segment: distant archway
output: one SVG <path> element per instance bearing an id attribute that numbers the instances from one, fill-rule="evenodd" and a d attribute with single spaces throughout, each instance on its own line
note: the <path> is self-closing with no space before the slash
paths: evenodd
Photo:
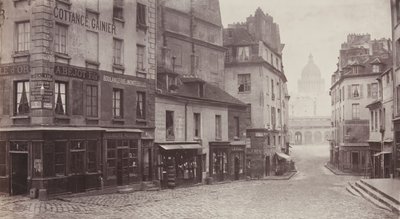
<path id="1" fill-rule="evenodd" d="M 295 139 L 295 144 L 298 145 L 298 144 L 302 144 L 302 133 L 298 131 L 298 132 L 295 133 L 295 138 L 294 141 Z"/>
<path id="2" fill-rule="evenodd" d="M 313 143 L 312 140 L 312 133 L 310 131 L 306 131 L 305 134 L 305 144 L 312 144 Z"/>
<path id="3" fill-rule="evenodd" d="M 314 134 L 314 143 L 319 144 L 317 143 L 322 143 L 323 139 L 322 140 L 322 135 L 320 131 L 316 131 Z"/>

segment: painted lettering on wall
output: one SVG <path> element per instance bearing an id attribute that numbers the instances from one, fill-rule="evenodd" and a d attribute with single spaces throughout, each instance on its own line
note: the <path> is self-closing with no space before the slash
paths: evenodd
<path id="1" fill-rule="evenodd" d="M 112 23 L 111 23 L 94 18 L 91 19 L 86 15 L 81 14 L 76 12 L 72 12 L 66 9 L 55 7 L 53 11 L 53 13 L 54 17 L 60 20 L 68 22 L 73 24 L 77 24 L 97 31 L 101 31 L 113 34 L 116 34 L 116 26 Z"/>
<path id="2" fill-rule="evenodd" d="M 61 65 L 55 65 L 54 68 L 54 73 L 57 75 L 71 77 L 82 79 L 91 80 L 97 81 L 99 78 L 98 72 L 96 71 L 89 70 L 84 68 L 80 68 L 71 66 Z"/>
<path id="3" fill-rule="evenodd" d="M 115 77 L 104 75 L 103 77 L 103 81 L 126 85 L 140 87 L 146 87 L 146 84 L 144 82 L 132 80 L 123 78 Z"/>
<path id="4" fill-rule="evenodd" d="M 4 65 L 0 66 L 0 75 L 21 74 L 26 74 L 30 73 L 30 68 L 29 64 L 11 64 L 9 65 Z"/>

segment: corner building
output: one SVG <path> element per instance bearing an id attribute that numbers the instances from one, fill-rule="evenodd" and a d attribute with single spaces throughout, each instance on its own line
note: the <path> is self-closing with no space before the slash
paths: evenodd
<path id="1" fill-rule="evenodd" d="M 105 187 L 131 184 L 152 179 L 152 153 L 154 133 L 154 98 L 156 66 L 155 57 L 155 0 L 88 0 L 84 1 L 72 0 L 17 0 L 0 2 L 2 13 L 1 33 L 0 92 L 0 192 L 12 195 L 28 193 L 30 189 L 46 189 L 48 194 L 70 193 L 83 192 L 100 187 L 103 181 Z"/>

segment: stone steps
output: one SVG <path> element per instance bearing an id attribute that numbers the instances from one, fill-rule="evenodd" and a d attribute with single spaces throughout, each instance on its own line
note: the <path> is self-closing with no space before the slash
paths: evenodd
<path id="1" fill-rule="evenodd" d="M 369 201 L 378 207 L 399 214 L 400 210 L 400 205 L 397 200 L 393 200 L 392 198 L 388 198 L 387 195 L 374 188 L 361 180 L 354 183 L 349 183 L 349 186 L 346 187 L 346 190 L 350 192 L 352 194 L 358 196 L 360 196 Z"/>

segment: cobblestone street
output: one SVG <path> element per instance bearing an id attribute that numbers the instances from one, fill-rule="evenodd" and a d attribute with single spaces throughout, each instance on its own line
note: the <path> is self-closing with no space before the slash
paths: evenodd
<path id="1" fill-rule="evenodd" d="M 356 181 L 360 177 L 346 176 L 336 176 L 323 166 L 328 159 L 328 146 L 294 146 L 292 155 L 300 172 L 289 180 L 269 180 L 243 181 L 223 184 L 199 186 L 172 190 L 164 190 L 156 192 L 137 192 L 129 194 L 116 194 L 73 198 L 43 202 L 25 197 L 0 197 L 0 218 L 6 218 L 341 218 L 398 218 L 390 212 L 378 208 L 364 199 L 350 195 L 345 188 L 348 181 Z"/>

